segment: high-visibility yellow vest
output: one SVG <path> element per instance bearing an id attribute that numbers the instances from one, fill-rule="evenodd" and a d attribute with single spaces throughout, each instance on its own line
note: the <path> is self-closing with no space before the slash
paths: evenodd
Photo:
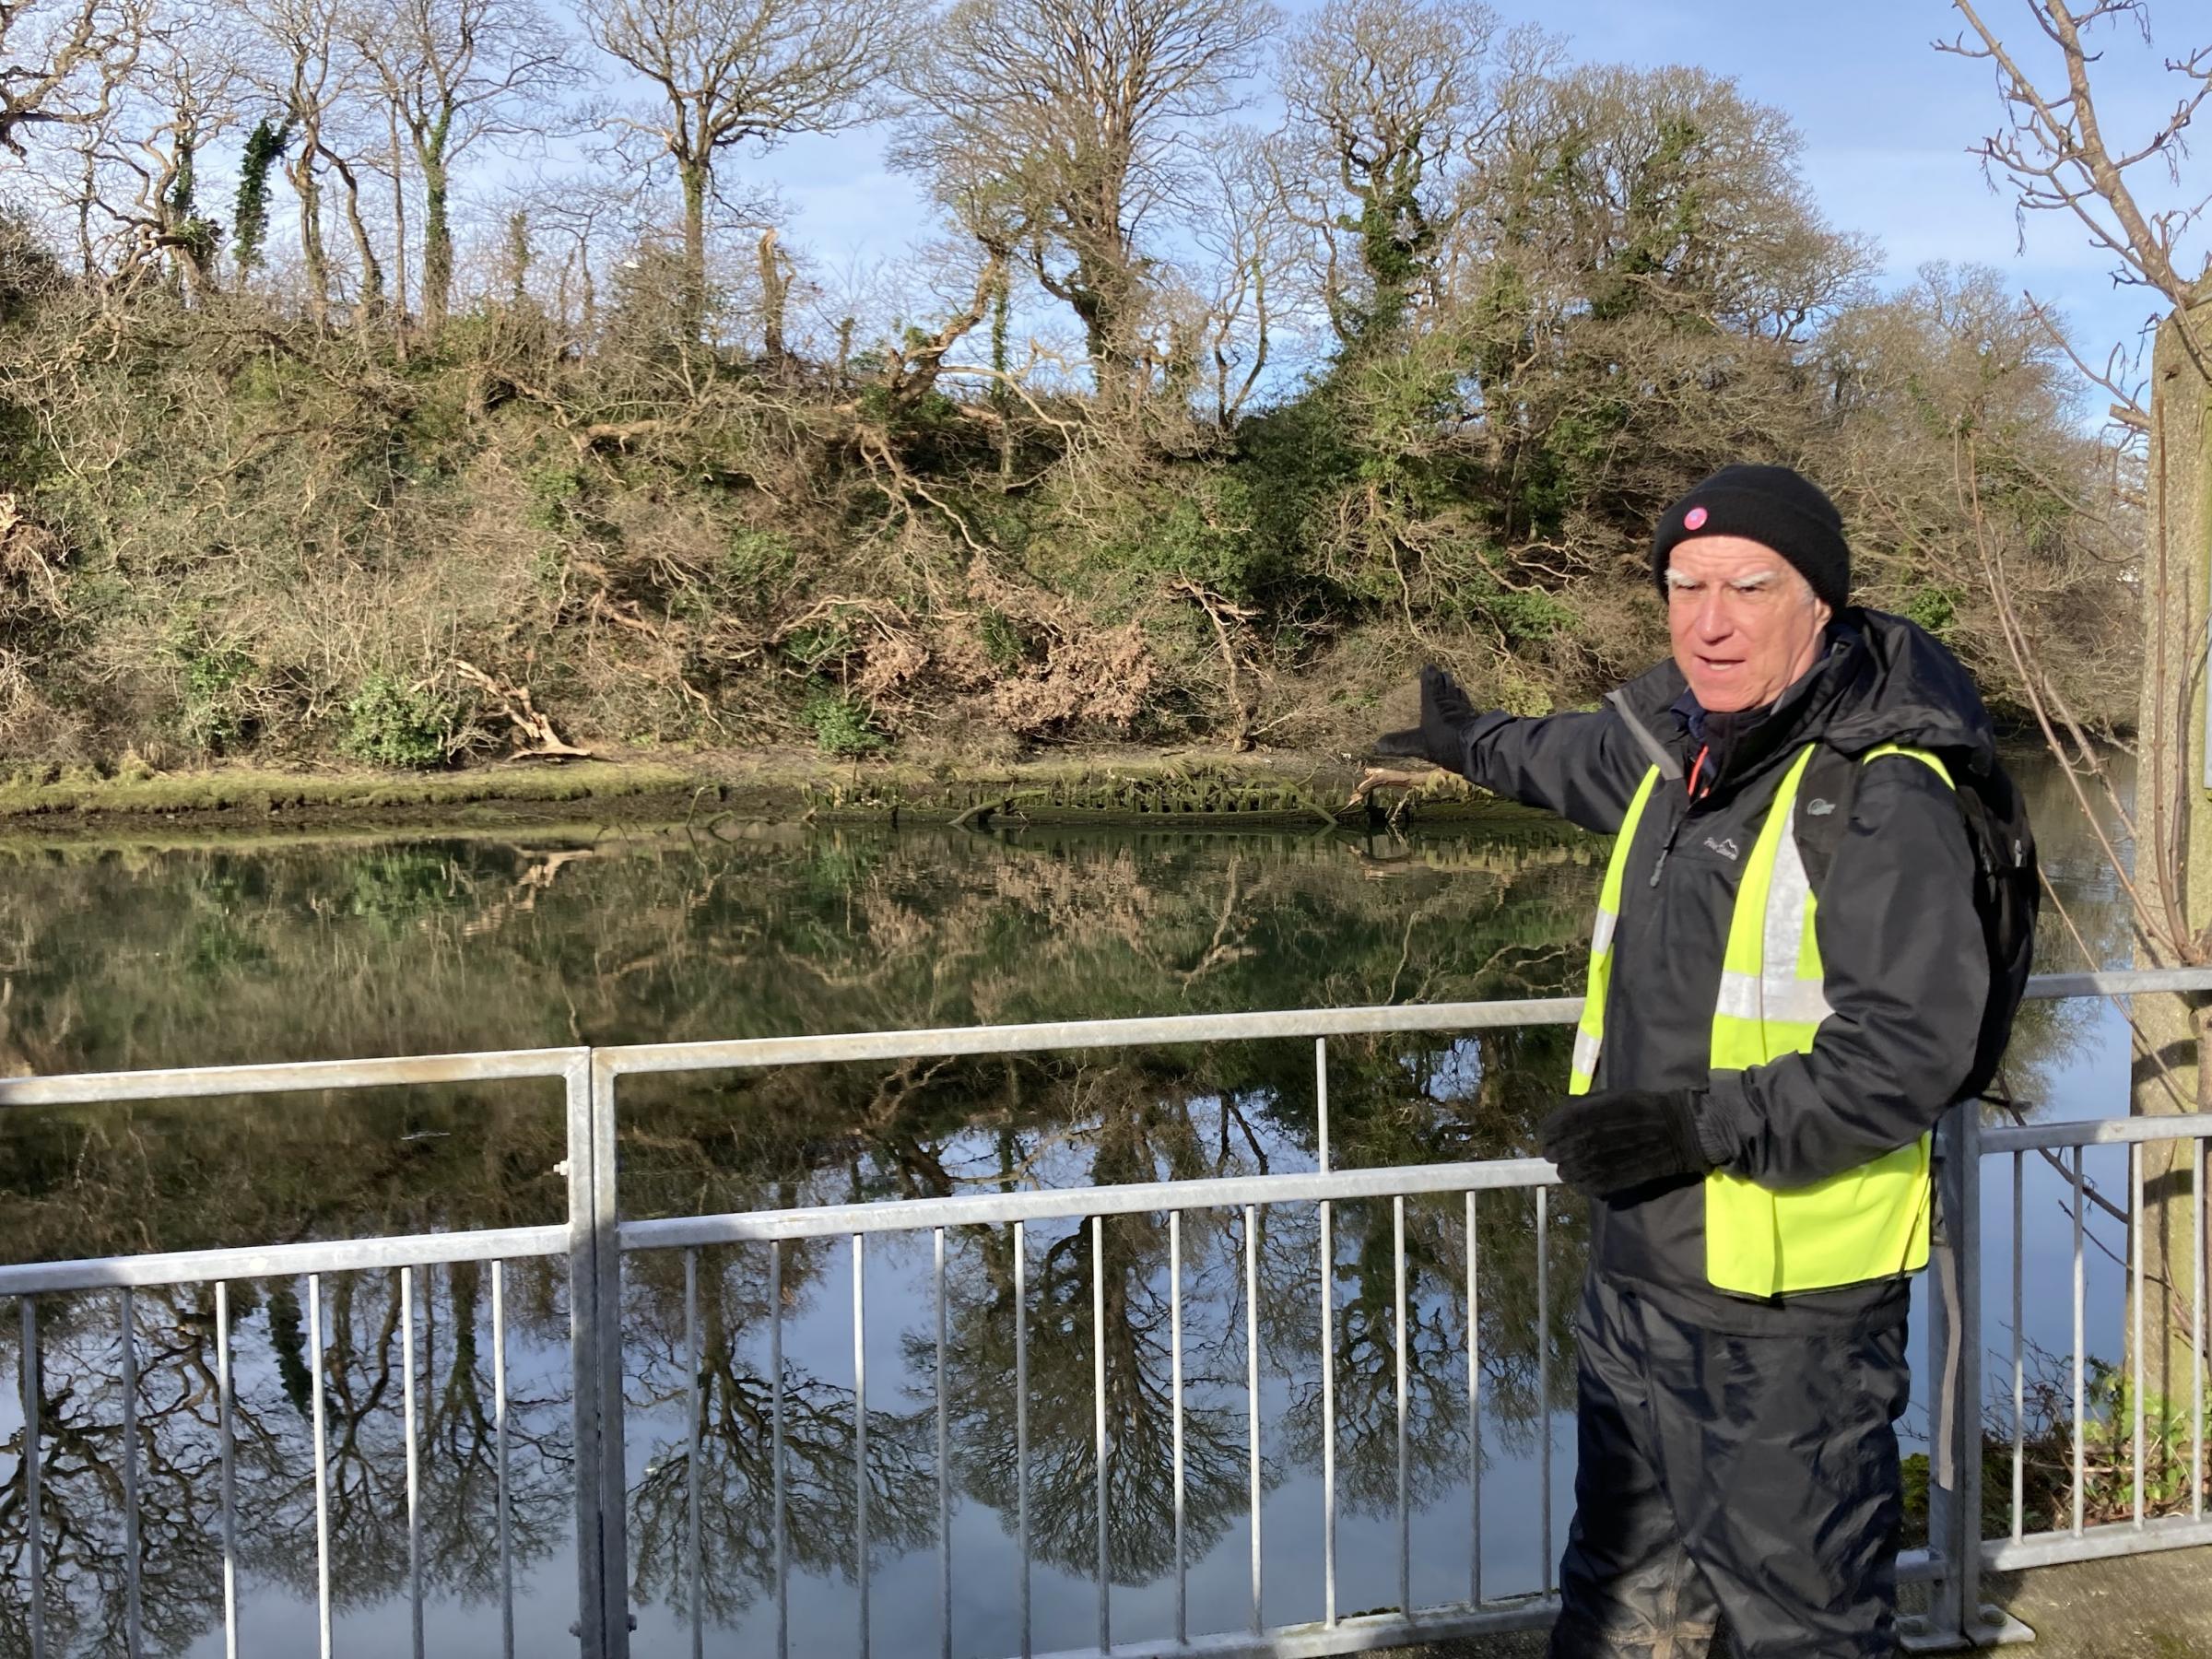
<path id="1" fill-rule="evenodd" d="M 1717 1170 L 1704 1179 L 1706 1266 L 1708 1280 L 1718 1288 L 1759 1297 L 1828 1288 L 1916 1271 L 1927 1264 L 1932 1196 L 1930 1136 L 1808 1186 L 1777 1192 Z M 1817 903 L 1792 830 L 1799 783 L 1815 749 L 1808 744 L 1783 776 L 1747 863 L 1732 912 L 1711 1038 L 1710 1065 L 1715 1070 L 1742 1070 L 1812 1048 L 1819 1026 L 1830 1015 L 1815 928 Z M 1625 867 L 1638 825 L 1660 775 L 1656 765 L 1646 772 L 1624 818 L 1604 877 L 1594 931 L 1587 994 L 1574 1045 L 1569 1092 L 1580 1095 L 1591 1089 L 1601 1050 Z M 1927 751 L 1886 744 L 1862 757 L 1865 763 L 1890 754 L 1917 758 L 1955 788 L 1941 759 Z"/>

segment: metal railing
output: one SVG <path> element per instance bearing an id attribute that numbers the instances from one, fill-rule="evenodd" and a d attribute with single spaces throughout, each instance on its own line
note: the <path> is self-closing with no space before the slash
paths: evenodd
<path id="1" fill-rule="evenodd" d="M 26 1604 L 31 1659 L 46 1659 L 38 1295 L 108 1288 L 119 1292 L 126 1652 L 143 1653 L 135 1291 L 159 1286 L 212 1286 L 216 1308 L 224 1653 L 241 1652 L 228 1286 L 238 1280 L 306 1279 L 310 1314 L 319 1651 L 334 1653 L 323 1277 L 380 1269 L 399 1271 L 411 1647 L 425 1652 L 416 1340 L 418 1270 L 460 1263 L 490 1265 L 501 1653 L 515 1652 L 515 1583 L 510 1524 L 505 1265 L 566 1255 L 573 1431 L 577 1639 L 585 1659 L 627 1659 L 631 1641 L 622 1309 L 623 1258 L 682 1252 L 689 1433 L 683 1549 L 688 1652 L 702 1651 L 704 1555 L 700 1502 L 700 1251 L 741 1243 L 768 1248 L 777 1654 L 790 1652 L 782 1275 L 787 1245 L 841 1240 L 851 1252 L 853 1394 L 855 1652 L 870 1651 L 866 1267 L 869 1240 L 901 1234 L 928 1239 L 933 1300 L 939 1650 L 953 1653 L 953 1561 L 946 1362 L 947 1236 L 963 1229 L 1007 1229 L 1012 1244 L 1017 1436 L 1014 1512 L 1020 1654 L 1032 1654 L 1028 1229 L 1039 1223 L 1087 1223 L 1091 1254 L 1092 1437 L 1096 1480 L 1097 1641 L 1083 1653 L 1327 1655 L 1545 1625 L 1556 1612 L 1550 1432 L 1537 1433 L 1541 1583 L 1537 1594 L 1487 1599 L 1482 1580 L 1482 1389 L 1476 1224 L 1483 1194 L 1525 1190 L 1534 1195 L 1537 1317 L 1549 1308 L 1550 1165 L 1535 1159 L 1347 1171 L 1331 1167 L 1328 1039 L 1389 1032 L 1454 1033 L 1575 1020 L 1579 998 L 1259 1013 L 27 1078 L 0 1082 L 0 1106 L 63 1105 L 530 1079 L 559 1081 L 565 1097 L 567 1224 L 13 1265 L 0 1267 L 0 1295 L 18 1299 L 21 1350 Z M 1318 1168 L 1312 1171 L 621 1221 L 617 1180 L 618 1079 L 640 1075 L 1288 1039 L 1314 1041 Z M 1980 1599 L 1984 1571 L 2212 1542 L 2205 1512 L 2204 1274 L 2194 1274 L 2194 1389 L 2189 1514 L 2149 1517 L 2145 1504 L 2144 1229 L 2132 1227 L 2134 1516 L 2114 1524 L 2085 1524 L 2084 1154 L 2094 1146 L 2125 1146 L 2135 1217 L 2140 1216 L 2146 1147 L 2190 1138 L 2195 1260 L 2205 1261 L 2206 1123 L 2192 1116 L 1983 1128 L 1978 1112 L 1959 1109 L 1938 1131 L 1942 1222 L 1930 1282 L 1931 1543 L 1900 1561 L 1900 1576 L 1932 1586 L 1909 1641 L 1928 1652 L 2023 1635 Z M 1175 1591 L 1172 1637 L 1116 1643 L 1112 1628 L 1104 1253 L 1106 1218 L 1140 1213 L 1168 1217 Z M 1184 1216 L 1213 1209 L 1241 1218 L 1250 1549 L 1249 1615 L 1241 1630 L 1192 1630 L 1185 1547 Z M 1257 1232 L 1263 1210 L 1312 1205 L 1319 1218 L 1323 1618 L 1273 1627 L 1265 1621 Z M 1397 1599 L 1395 1610 L 1346 1616 L 1338 1607 L 1335 1206 L 1389 1198 L 1393 1227 Z M 1466 1241 L 1466 1398 L 1472 1538 L 1466 1598 L 1445 1606 L 1415 1606 L 1407 1469 L 1407 1198 L 1461 1196 Z M 2068 1527 L 2030 1532 L 2026 1524 L 2022 1254 L 2024 1161 L 2031 1154 L 2065 1154 L 2073 1205 L 2073 1514 Z M 2013 1159 L 2011 1524 L 2007 1536 L 1983 1539 L 1982 1159 Z M 2041 999 L 2212 989 L 2212 970 L 2043 976 L 2029 991 Z M 1552 1398 L 1550 1340 L 1535 1343 L 1539 1415 Z"/>

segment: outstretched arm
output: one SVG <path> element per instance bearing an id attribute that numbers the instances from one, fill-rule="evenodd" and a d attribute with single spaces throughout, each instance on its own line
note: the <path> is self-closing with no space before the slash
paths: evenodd
<path id="1" fill-rule="evenodd" d="M 1641 779 L 1651 764 L 1620 716 L 1613 711 L 1524 718 L 1500 712 L 1477 712 L 1455 680 L 1431 665 L 1423 670 L 1421 725 L 1384 735 L 1374 747 L 1379 754 L 1419 757 L 1455 772 L 1490 792 L 1556 814 L 1586 830 L 1607 834 L 1618 830 Z"/>

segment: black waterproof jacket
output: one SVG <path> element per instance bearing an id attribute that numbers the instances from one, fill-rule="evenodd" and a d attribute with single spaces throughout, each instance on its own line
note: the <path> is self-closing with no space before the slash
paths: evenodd
<path id="1" fill-rule="evenodd" d="M 1859 1165 L 1930 1130 L 1970 1070 L 1989 982 L 1987 954 L 1972 901 L 1972 859 L 1955 794 L 1928 767 L 1906 756 L 1876 759 L 1860 775 L 1849 821 L 1818 895 L 1817 935 L 1831 1009 L 1811 1050 L 1741 1072 L 1712 1072 L 1709 1042 L 1726 937 L 1742 869 L 1784 770 L 1806 742 L 1823 742 L 1853 758 L 1890 741 L 1992 760 L 1992 726 L 1971 680 L 1953 655 L 1917 625 L 1880 613 L 1850 609 L 1832 622 L 1823 658 L 1720 753 L 1709 752 L 1696 801 L 1684 783 L 1696 754 L 1682 676 L 1670 660 L 1609 695 L 1604 711 L 1531 719 L 1488 713 L 1465 727 L 1464 773 L 1477 784 L 1606 834 L 1618 831 L 1636 787 L 1655 760 L 1664 771 L 1642 817 L 1626 865 L 1597 1088 L 1706 1088 L 1700 1136 L 1725 1168 L 1778 1190 L 1809 1183 Z M 1908 1287 L 1902 1278 L 1761 1300 L 1714 1289 L 1705 1278 L 1701 1182 L 1694 1179 L 1638 1189 L 1594 1206 L 1591 1268 L 1688 1319 L 1741 1334 L 1883 1325 L 1905 1317 Z"/>

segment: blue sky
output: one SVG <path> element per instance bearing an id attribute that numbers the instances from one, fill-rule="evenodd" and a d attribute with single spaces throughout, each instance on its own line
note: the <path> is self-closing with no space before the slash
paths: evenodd
<path id="1" fill-rule="evenodd" d="M 1905 280 L 1925 260 L 1986 264 L 2071 316 L 2085 354 L 2100 362 L 2107 345 L 2136 335 L 2152 308 L 2143 292 L 2114 293 L 2109 262 L 2070 218 L 2047 214 L 2029 219 L 2023 249 L 2008 194 L 1992 193 L 1969 149 L 2002 119 L 1991 67 L 1934 52 L 1932 40 L 1955 35 L 1963 23 L 1942 0 L 1493 0 L 1508 23 L 1535 22 L 1566 37 L 1573 58 L 1645 65 L 1687 62 L 1736 79 L 1747 95 L 1787 112 L 1806 138 L 1803 170 L 1815 200 L 1832 225 L 1878 238 L 1891 280 Z M 862 132 L 792 142 L 770 154 L 739 159 L 747 178 L 773 182 L 791 211 L 784 235 L 825 271 L 893 261 L 932 232 L 913 183 L 884 168 L 882 134 Z M 2101 73 L 2112 88 L 2104 118 L 2117 138 L 2136 138 L 2154 128 L 2174 97 L 2133 33 L 2112 34 Z M 1984 16 L 2025 48 L 2044 46 L 2020 0 L 1984 0 Z M 2178 48 L 2190 7 L 2166 0 L 2152 12 L 2159 49 Z M 2212 189 L 2212 131 L 2206 132 L 2204 159 L 2186 165 L 2200 194 Z M 2162 177 L 2148 170 L 2141 189 L 2178 200 Z"/>

